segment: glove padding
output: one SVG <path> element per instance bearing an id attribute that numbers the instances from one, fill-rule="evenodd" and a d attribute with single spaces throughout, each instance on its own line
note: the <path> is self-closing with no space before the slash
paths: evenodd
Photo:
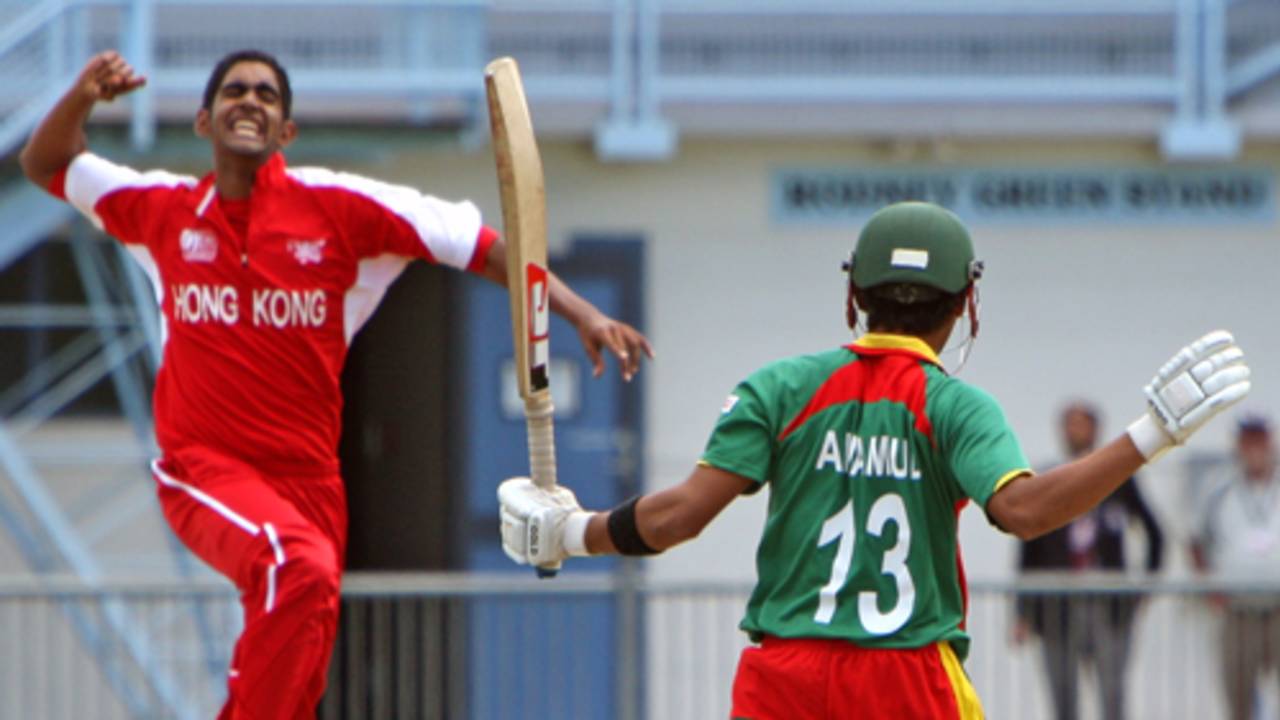
<path id="1" fill-rule="evenodd" d="M 539 487 L 526 477 L 516 477 L 503 481 L 498 489 L 503 550 L 515 563 L 539 566 L 555 566 L 571 555 L 586 555 L 583 539 L 587 520 L 591 514 L 583 511 L 572 491 L 564 486 Z M 566 548 L 566 530 L 573 535 Z"/>
<path id="2" fill-rule="evenodd" d="M 1138 449 L 1148 461 L 1153 460 L 1169 448 L 1181 444 L 1212 417 L 1243 399 L 1250 390 L 1250 373 L 1243 352 L 1235 343 L 1233 336 L 1224 329 L 1210 333 L 1180 350 L 1156 374 L 1144 390 L 1147 400 L 1147 412 L 1128 427 L 1128 433 Z"/>

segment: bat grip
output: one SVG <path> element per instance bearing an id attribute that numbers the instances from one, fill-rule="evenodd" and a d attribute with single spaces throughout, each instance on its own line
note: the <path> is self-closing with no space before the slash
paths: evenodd
<path id="1" fill-rule="evenodd" d="M 535 485 L 542 487 L 550 487 L 555 485 L 557 481 L 553 418 L 554 408 L 549 393 L 539 393 L 526 399 L 525 408 L 528 447 L 531 477 Z"/>
<path id="2" fill-rule="evenodd" d="M 531 479 L 538 487 L 553 487 L 557 481 L 553 423 L 554 409 L 550 394 L 542 392 L 525 399 L 525 410 Z M 560 566 L 560 562 L 536 567 L 538 578 L 550 578 L 555 576 Z"/>

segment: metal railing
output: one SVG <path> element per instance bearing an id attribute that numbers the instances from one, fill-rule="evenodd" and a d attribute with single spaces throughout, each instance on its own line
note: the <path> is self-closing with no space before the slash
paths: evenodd
<path id="1" fill-rule="evenodd" d="M 480 72 L 486 58 L 511 53 L 524 64 L 531 100 L 549 124 L 581 133 L 596 128 L 598 149 L 605 156 L 661 156 L 674 148 L 673 118 L 701 110 L 702 126 L 772 107 L 821 109 L 837 103 L 1058 104 L 1085 103 L 1161 107 L 1167 114 L 1165 149 L 1174 156 L 1234 154 L 1239 134 L 1227 116 L 1226 103 L 1280 72 L 1280 6 L 1266 0 L 1065 0 L 952 2 L 944 0 L 833 2 L 822 0 L 787 2 L 704 0 L 374 0 L 358 3 L 321 0 L 47 0 L 35 3 L 0 0 L 0 152 L 7 152 L 30 128 L 92 51 L 118 46 L 152 83 L 130 101 L 131 136 L 140 148 L 151 143 L 157 118 L 188 121 L 212 62 L 229 49 L 254 45 L 277 53 L 293 73 L 301 116 L 442 124 L 475 132 L 483 125 Z M 736 112 L 716 115 L 727 104 Z"/>
<path id="2" fill-rule="evenodd" d="M 744 584 L 680 583 L 565 574 L 553 582 L 539 582 L 520 575 L 352 575 L 347 579 L 340 642 L 360 651 L 341 653 L 331 667 L 330 689 L 320 709 L 320 718 L 606 717 L 689 718 L 726 717 L 734 667 L 747 639 L 736 628 L 750 587 Z M 97 665 L 72 627 L 77 613 L 100 613 L 116 605 L 139 620 L 142 638 L 165 663 L 167 676 L 197 717 L 214 715 L 224 693 L 220 672 L 210 672 L 205 657 L 174 655 L 196 632 L 186 608 L 193 599 L 206 605 L 225 658 L 239 627 L 237 599 L 229 587 L 217 583 L 123 582 L 89 585 L 73 579 L 0 578 L 0 697 L 0 718 L 165 718 L 153 690 L 133 672 L 122 648 L 106 648 L 116 661 Z M 1049 575 L 1012 582 L 975 582 L 970 587 L 969 629 L 975 640 L 966 667 L 991 717 L 1051 718 L 1041 660 L 1035 644 L 1016 647 L 1009 643 L 1016 598 L 1129 598 L 1140 601 L 1126 683 L 1129 708 L 1135 717 L 1194 718 L 1223 716 L 1218 627 L 1222 613 L 1210 599 L 1223 593 L 1280 599 L 1280 586 Z M 633 593 L 641 609 L 636 622 L 618 624 L 618 633 L 636 638 L 635 652 L 612 652 L 581 643 L 579 616 L 592 603 L 617 600 Z M 611 713 L 595 703 L 596 692 L 570 673 L 547 675 L 538 670 L 565 656 L 582 666 L 601 665 L 636 679 L 634 697 L 616 695 Z M 1080 694 L 1088 717 L 1096 712 L 1096 680 L 1086 680 Z M 508 652 L 482 665 L 467 658 L 489 644 Z"/>

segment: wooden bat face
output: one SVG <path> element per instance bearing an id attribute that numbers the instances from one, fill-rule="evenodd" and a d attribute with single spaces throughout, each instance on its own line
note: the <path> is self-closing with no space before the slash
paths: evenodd
<path id="1" fill-rule="evenodd" d="M 486 84 L 496 165 L 502 202 L 504 231 L 507 254 L 508 286 L 511 298 L 512 327 L 521 396 L 528 399 L 530 394 L 548 389 L 549 335 L 549 289 L 546 267 L 545 187 L 541 162 L 517 65 L 511 58 L 492 61 L 486 70 Z"/>

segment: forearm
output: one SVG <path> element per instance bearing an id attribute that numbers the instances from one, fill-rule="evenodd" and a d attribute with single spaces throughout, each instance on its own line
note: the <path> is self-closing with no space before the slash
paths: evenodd
<path id="1" fill-rule="evenodd" d="M 732 501 L 754 484 L 751 480 L 723 470 L 699 464 L 684 482 L 669 488 L 641 497 L 634 508 L 634 529 L 640 540 L 653 551 L 660 552 L 694 538 Z M 626 505 L 608 512 L 595 513 L 589 521 L 584 539 L 586 548 L 591 554 L 619 553 L 614 534 L 619 528 L 610 529 L 610 517 Z"/>
<path id="2" fill-rule="evenodd" d="M 693 526 L 681 517 L 681 499 L 680 486 L 642 497 L 636 507 L 636 529 L 644 543 L 657 552 L 661 552 L 696 536 L 702 528 Z M 586 535 L 586 549 L 592 554 L 617 554 L 618 550 L 611 537 L 608 527 L 610 512 L 594 513 L 588 524 Z"/>
<path id="3" fill-rule="evenodd" d="M 39 124 L 20 153 L 20 163 L 26 176 L 37 185 L 48 188 L 56 175 L 68 166 L 73 159 L 87 148 L 84 127 L 96 102 L 100 100 L 109 101 L 116 97 L 133 91 L 145 84 L 145 78 L 135 75 L 127 62 L 114 49 L 97 54 L 90 59 L 71 86 Z"/>
<path id="4" fill-rule="evenodd" d="M 549 291 L 552 311 L 566 319 L 576 327 L 580 327 L 586 322 L 601 314 L 597 308 L 574 291 L 553 272 L 548 271 Z M 505 244 L 504 238 L 499 237 L 491 244 L 481 276 L 505 288 L 508 284 Z"/>
<path id="5" fill-rule="evenodd" d="M 84 127 L 95 103 L 94 99 L 86 96 L 79 87 L 74 87 L 65 94 L 35 129 L 20 154 L 19 159 L 25 175 L 35 184 L 47 188 L 56 174 L 65 168 L 76 156 L 88 147 Z"/>
<path id="6" fill-rule="evenodd" d="M 592 303 L 579 295 L 554 273 L 548 272 L 551 307 L 552 311 L 566 319 L 575 327 L 586 327 L 603 315 Z"/>
<path id="7" fill-rule="evenodd" d="M 1080 459 L 1060 466 L 1039 475 L 1019 477 L 997 492 L 988 502 L 987 511 L 1001 527 L 1023 539 L 1034 538 L 1062 526 L 1096 506 L 1118 488 L 1144 464 L 1145 460 L 1127 435 L 1123 435 L 1106 446 Z"/>

